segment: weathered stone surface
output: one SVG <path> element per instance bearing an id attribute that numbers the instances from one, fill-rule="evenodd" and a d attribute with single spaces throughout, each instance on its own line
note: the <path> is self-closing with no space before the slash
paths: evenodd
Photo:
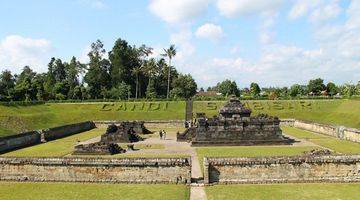
<path id="1" fill-rule="evenodd" d="M 0 137 L 0 153 L 2 153 L 16 149 L 30 146 L 41 143 L 41 134 L 37 131 L 29 131 L 31 132 L 27 132 L 9 136 L 5 137 Z"/>
<path id="2" fill-rule="evenodd" d="M 355 182 L 360 181 L 360 155 L 338 155 L 334 156 L 328 155 L 322 156 L 311 156 L 289 157 L 274 157 L 252 158 L 206 158 L 204 162 L 204 173 L 205 183 L 222 183 L 226 184 L 231 183 L 263 183 L 286 182 Z"/>
<path id="3" fill-rule="evenodd" d="M 124 158 L 112 159 L 90 158 L 0 158 L 0 180 L 17 181 L 50 181 L 73 182 L 98 182 L 121 183 L 169 183 L 186 184 L 190 183 L 191 175 L 190 158 Z"/>
<path id="4" fill-rule="evenodd" d="M 91 155 L 111 155 L 121 153 L 125 153 L 125 150 L 121 148 L 118 144 L 113 143 L 109 143 L 97 142 L 96 143 L 84 144 L 76 145 L 73 154 L 78 155 L 84 155 L 82 154 Z"/>
<path id="5" fill-rule="evenodd" d="M 249 145 L 272 144 L 288 144 L 294 141 L 283 136 L 279 125 L 280 121 L 278 118 L 262 114 L 255 117 L 251 117 L 251 110 L 245 107 L 239 100 L 232 98 L 224 107 L 219 110 L 219 116 L 212 118 L 208 118 L 202 113 L 197 113 L 197 118 L 195 123 L 195 127 L 191 127 L 182 134 L 178 134 L 177 137 L 178 141 L 191 141 L 193 145 L 197 146 L 202 145 Z"/>
<path id="6" fill-rule="evenodd" d="M 132 125 L 134 124 L 126 122 L 125 122 L 121 122 L 119 126 L 117 126 L 114 124 L 109 125 L 106 132 L 101 137 L 101 142 L 106 143 L 128 143 L 135 142 L 143 140 L 143 138 L 142 138 L 137 134 Z"/>
<path id="7" fill-rule="evenodd" d="M 88 122 L 84 122 L 66 125 L 42 130 L 43 138 L 45 141 L 49 141 L 61 138 L 75 134 L 83 132 L 96 128 L 95 124 L 91 121 L 86 121 Z"/>

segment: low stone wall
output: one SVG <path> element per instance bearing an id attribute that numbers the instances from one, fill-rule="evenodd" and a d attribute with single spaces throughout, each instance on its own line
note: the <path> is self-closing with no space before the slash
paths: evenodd
<path id="1" fill-rule="evenodd" d="M 96 128 L 95 123 L 94 123 L 90 121 L 86 121 L 88 122 L 84 122 L 73 124 L 67 125 L 51 128 L 44 130 L 42 130 L 43 138 L 46 141 L 54 140 L 75 134 L 83 132 Z"/>
<path id="2" fill-rule="evenodd" d="M 309 122 L 298 120 L 294 120 L 294 122 L 292 126 L 290 123 L 290 127 L 291 126 L 302 129 L 319 133 L 335 137 L 340 139 L 347 140 L 355 142 L 360 142 L 360 131 L 359 129 L 349 128 L 342 126 L 335 126 L 323 124 Z"/>
<path id="3" fill-rule="evenodd" d="M 78 182 L 96 182 L 119 183 L 166 183 L 189 184 L 191 179 L 191 167 L 190 158 L 124 158 L 112 159 L 90 158 L 0 158 L 0 180 L 11 181 L 33 181 Z"/>
<path id="4" fill-rule="evenodd" d="M 21 148 L 38 144 L 41 142 L 41 136 L 39 132 L 35 131 L 29 131 L 31 132 L 27 132 L 0 138 L 0 153 L 4 153 L 12 150 Z"/>
<path id="5" fill-rule="evenodd" d="M 335 156 L 291 157 L 274 157 L 252 158 L 204 158 L 204 180 L 205 184 L 220 183 L 220 184 L 259 183 L 304 182 L 356 182 L 360 181 L 360 155 L 339 155 Z"/>
<path id="6" fill-rule="evenodd" d="M 150 128 L 167 127 L 171 128 L 184 127 L 185 120 L 152 120 L 150 121 L 143 121 L 145 122 L 144 124 L 146 128 Z M 121 121 L 94 121 L 97 127 L 106 127 L 110 124 L 120 125 Z"/>

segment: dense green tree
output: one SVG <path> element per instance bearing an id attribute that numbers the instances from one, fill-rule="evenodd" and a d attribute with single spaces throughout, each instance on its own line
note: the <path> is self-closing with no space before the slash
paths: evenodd
<path id="1" fill-rule="evenodd" d="M 296 97 L 300 95 L 301 95 L 301 90 L 302 90 L 300 85 L 299 84 L 295 84 L 291 86 L 290 91 L 290 96 L 292 97 Z"/>
<path id="2" fill-rule="evenodd" d="M 128 98 L 131 94 L 131 87 L 123 82 L 116 87 L 113 87 L 109 92 L 110 98 L 115 99 L 124 100 Z"/>
<path id="3" fill-rule="evenodd" d="M 7 101 L 13 98 L 12 96 L 14 91 L 15 83 L 15 78 L 11 73 L 9 70 L 4 70 L 0 75 L 0 101 Z"/>
<path id="4" fill-rule="evenodd" d="M 174 97 L 178 97 L 185 98 L 187 99 L 192 97 L 196 94 L 197 86 L 196 82 L 190 74 L 184 75 L 180 74 L 177 79 L 174 80 L 172 84 L 173 84 L 173 88 L 171 92 L 171 96 Z"/>
<path id="5" fill-rule="evenodd" d="M 326 87 L 323 82 L 323 79 L 319 78 L 311 80 L 310 80 L 307 87 L 308 87 L 308 92 L 313 94 L 315 95 L 319 95 L 320 93 L 326 89 Z"/>
<path id="6" fill-rule="evenodd" d="M 97 42 L 92 43 L 91 48 L 91 50 L 88 55 L 90 59 L 90 61 L 88 65 L 88 70 L 84 78 L 85 82 L 88 84 L 90 97 L 96 99 L 100 98 L 104 98 L 104 93 L 102 92 L 103 88 L 108 89 L 110 88 L 111 79 L 109 73 L 109 66 L 110 64 L 108 60 L 104 58 L 105 50 L 103 47 L 103 43 L 99 40 L 95 41 Z"/>
<path id="7" fill-rule="evenodd" d="M 339 91 L 338 87 L 334 84 L 335 83 L 330 82 L 326 85 L 326 90 L 329 95 L 332 96 L 336 95 Z"/>
<path id="8" fill-rule="evenodd" d="M 79 95 L 74 95 L 75 91 L 75 87 L 79 86 L 79 77 L 80 73 L 84 70 L 84 65 L 77 61 L 76 58 L 77 57 L 72 57 L 72 58 L 69 64 L 66 64 L 66 81 L 67 85 L 69 88 L 68 98 L 72 98 L 73 96 L 77 96 Z M 76 92 L 78 92 L 77 90 Z"/>
<path id="9" fill-rule="evenodd" d="M 172 59 L 176 54 L 176 50 L 175 45 L 171 45 L 168 49 L 164 49 L 164 54 L 161 54 L 164 56 L 168 58 L 168 74 L 167 81 L 168 79 L 167 88 L 167 96 L 165 97 L 169 98 L 170 87 L 171 77 L 171 72 L 170 74 L 172 66 L 171 63 Z"/>
<path id="10" fill-rule="evenodd" d="M 250 92 L 253 97 L 258 97 L 260 94 L 261 90 L 258 84 L 253 82 L 253 83 L 250 84 Z"/>
<path id="11" fill-rule="evenodd" d="M 65 81 L 66 77 L 66 72 L 65 65 L 62 61 L 61 59 L 56 59 L 53 66 L 53 74 L 56 82 L 61 82 Z"/>
<path id="12" fill-rule="evenodd" d="M 232 81 L 228 79 L 225 79 L 227 80 L 221 82 L 216 85 L 216 90 L 226 96 L 231 95 L 240 96 L 240 90 L 239 90 L 235 81 Z"/>
<path id="13" fill-rule="evenodd" d="M 34 78 L 36 74 L 29 66 L 25 66 L 20 74 L 16 79 L 16 84 L 14 90 L 14 100 L 19 100 L 28 101 L 35 100 L 36 98 L 36 88 L 33 87 L 32 81 Z"/>

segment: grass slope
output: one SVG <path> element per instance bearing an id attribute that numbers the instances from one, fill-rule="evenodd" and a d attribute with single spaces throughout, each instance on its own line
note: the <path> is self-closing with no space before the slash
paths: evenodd
<path id="1" fill-rule="evenodd" d="M 157 200 L 161 200 L 165 199 L 170 200 L 183 200 L 189 199 L 189 187 L 182 185 L 144 185 L 138 184 L 134 185 L 128 184 L 94 184 L 72 183 L 26 183 L 4 182 L 0 182 L 0 192 L 1 196 L 0 199 L 5 200 L 34 200 L 43 199 L 50 200 L 69 199 L 80 200 L 97 199 L 101 200 L 114 199 L 131 200 L 135 199 L 142 200 L 148 199 Z"/>
<path id="2" fill-rule="evenodd" d="M 40 105 L 26 106 L 0 106 L 0 137 L 3 136 L 16 133 L 25 130 L 30 130 L 47 128 L 67 124 L 91 120 L 159 120 L 180 119 L 184 119 L 185 102 L 167 102 L 138 102 L 100 103 L 56 104 L 52 103 Z"/>
<path id="3" fill-rule="evenodd" d="M 183 119 L 185 115 L 185 102 L 181 101 L 173 101 L 167 102 L 136 102 L 100 103 L 66 103 L 60 104 L 50 103 L 41 105 L 25 106 L 0 106 L 0 137 L 26 130 L 42 129 L 66 124 L 90 120 L 168 120 Z M 244 101 L 245 104 L 252 109 L 254 114 L 265 113 L 278 116 L 281 118 L 294 118 L 313 121 L 322 123 L 344 125 L 350 127 L 360 128 L 360 100 L 309 100 L 301 101 L 297 100 L 277 101 L 265 101 Z M 216 101 L 208 102 L 204 101 L 194 102 L 194 113 L 199 112 L 205 112 L 209 116 L 217 115 L 218 109 L 226 102 Z"/>
<path id="4" fill-rule="evenodd" d="M 323 200 L 351 200 L 359 198 L 360 185 L 359 183 L 349 184 L 323 183 L 316 183 L 312 184 L 282 184 L 260 185 L 222 185 L 207 187 L 205 188 L 207 194 L 208 200 L 212 200 L 229 199 L 235 200 L 239 199 L 266 200 L 306 200 L 310 199 Z"/>
<path id="5" fill-rule="evenodd" d="M 323 135 L 316 133 L 300 129 L 297 128 L 284 126 L 282 129 L 284 133 L 298 138 L 300 139 L 304 139 L 316 144 L 330 149 L 338 153 L 355 154 L 359 154 L 360 152 L 360 144 L 354 142 L 343 140 L 338 139 L 330 136 Z"/>
<path id="6" fill-rule="evenodd" d="M 341 125 L 357 128 L 360 128 L 360 100 L 306 100 L 302 101 L 298 100 L 293 100 L 271 101 L 263 100 L 265 101 L 243 101 L 245 105 L 253 110 L 253 114 L 264 113 L 277 116 L 281 118 L 294 118 L 328 124 Z M 204 101 L 205 102 L 194 102 L 194 108 L 195 112 L 205 112 L 209 116 L 216 115 L 218 110 L 225 102 L 217 101 L 208 102 Z"/>

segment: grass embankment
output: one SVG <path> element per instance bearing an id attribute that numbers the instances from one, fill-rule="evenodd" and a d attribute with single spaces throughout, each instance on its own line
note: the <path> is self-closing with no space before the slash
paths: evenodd
<path id="1" fill-rule="evenodd" d="M 297 128 L 284 126 L 282 129 L 285 134 L 293 136 L 300 139 L 304 139 L 309 141 L 313 143 L 327 148 L 332 150 L 336 153 L 356 154 L 360 154 L 360 145 L 359 143 L 343 140 L 338 139 L 333 137 L 320 134 L 300 129 Z"/>
<path id="2" fill-rule="evenodd" d="M 292 100 L 272 101 L 264 100 L 262 101 L 243 101 L 245 105 L 253 110 L 253 114 L 265 113 L 283 118 L 292 118 L 328 124 L 349 126 L 348 127 L 360 128 L 360 100 Z M 205 112 L 209 116 L 217 115 L 218 110 L 225 102 L 221 101 L 201 102 L 194 102 L 194 113 L 199 112 Z"/>
<path id="3" fill-rule="evenodd" d="M 83 103 L 73 104 L 49 103 L 40 105 L 24 106 L 4 106 L 0 105 L 0 137 L 26 130 L 34 130 L 41 129 L 90 120 L 158 120 L 183 119 L 185 110 L 185 102 L 180 101 L 178 102 L 173 101 L 169 102 L 130 102 L 108 103 Z"/>
<path id="4" fill-rule="evenodd" d="M 205 188 L 207 194 L 207 198 L 210 200 L 231 199 L 234 200 L 241 199 L 264 200 L 280 200 L 284 199 L 289 200 L 305 200 L 309 199 L 326 200 L 353 200 L 359 198 L 360 185 L 359 183 L 349 184 L 341 183 L 343 184 L 329 183 L 315 183 L 313 184 L 286 184 L 252 185 L 220 185 L 208 187 Z"/>
<path id="5" fill-rule="evenodd" d="M 0 137 L 26 130 L 33 130 L 47 128 L 67 124 L 90 120 L 170 120 L 183 119 L 185 115 L 185 102 L 181 101 L 173 101 L 167 102 L 135 102 L 99 103 L 49 103 L 41 105 L 23 106 L 0 106 Z M 302 101 L 298 100 L 270 101 L 262 100 L 264 101 L 244 101 L 247 107 L 251 108 L 254 114 L 261 113 L 265 113 L 278 116 L 281 118 L 293 118 L 323 123 L 343 125 L 350 127 L 360 128 L 360 100 L 306 100 Z M 216 115 L 219 108 L 226 102 L 216 101 L 209 102 L 203 101 L 194 102 L 194 113 L 199 112 L 204 112 L 211 116 Z"/>
<path id="6" fill-rule="evenodd" d="M 44 199 L 48 200 L 69 199 L 83 200 L 94 199 L 104 200 L 109 199 L 114 199 L 131 200 L 135 199 L 142 200 L 148 199 L 157 200 L 163 200 L 164 198 L 170 200 L 183 200 L 189 199 L 189 188 L 184 185 L 144 185 L 138 184 L 134 185 L 130 184 L 94 184 L 72 183 L 24 183 L 4 182 L 0 182 L 0 193 L 1 195 L 0 199 L 5 200 L 33 200 Z"/>

